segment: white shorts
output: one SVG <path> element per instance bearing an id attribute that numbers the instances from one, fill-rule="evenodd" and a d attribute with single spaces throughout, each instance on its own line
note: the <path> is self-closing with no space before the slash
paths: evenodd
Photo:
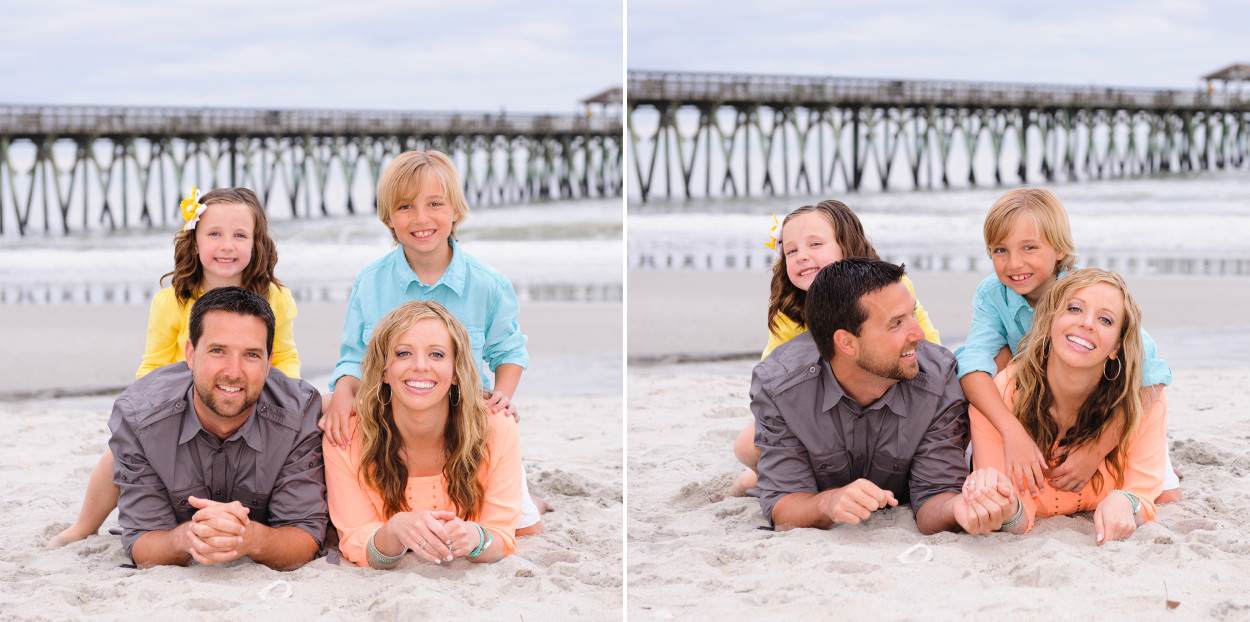
<path id="1" fill-rule="evenodd" d="M 541 516 L 529 493 L 526 473 L 524 463 L 522 465 L 522 494 L 521 515 L 518 528 L 522 528 L 529 527 L 537 523 L 541 520 Z"/>
<path id="2" fill-rule="evenodd" d="M 1167 448 L 1166 454 L 1166 465 L 1162 489 L 1165 491 L 1180 488 L 1180 481 L 1174 469 L 1170 455 L 1170 448 Z"/>

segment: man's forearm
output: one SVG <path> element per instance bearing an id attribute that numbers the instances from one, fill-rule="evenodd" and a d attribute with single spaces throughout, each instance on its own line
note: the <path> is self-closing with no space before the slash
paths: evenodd
<path id="1" fill-rule="evenodd" d="M 781 529 L 787 528 L 806 527 L 826 529 L 833 525 L 833 520 L 826 512 L 821 501 L 820 493 L 795 492 L 786 495 L 777 501 L 772 512 L 772 519 L 775 526 Z"/>
<path id="2" fill-rule="evenodd" d="M 956 520 L 952 504 L 959 494 L 954 492 L 943 492 L 929 497 L 916 513 L 916 524 L 921 533 L 927 535 L 945 531 L 960 531 L 961 527 Z"/>
<path id="3" fill-rule="evenodd" d="M 244 540 L 241 552 L 256 562 L 261 563 L 275 570 L 291 570 L 299 567 L 311 560 L 318 550 L 317 542 L 308 532 L 298 527 L 292 526 L 269 527 L 253 520 L 245 527 Z"/>
<path id="4" fill-rule="evenodd" d="M 136 565 L 143 568 L 161 565 L 188 565 L 192 558 L 190 553 L 187 533 L 190 523 L 186 522 L 171 530 L 156 530 L 145 533 L 136 540 L 132 548 L 132 557 Z"/>

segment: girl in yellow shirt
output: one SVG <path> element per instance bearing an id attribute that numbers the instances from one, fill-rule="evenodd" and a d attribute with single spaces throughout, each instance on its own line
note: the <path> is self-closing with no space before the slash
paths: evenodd
<path id="1" fill-rule="evenodd" d="M 175 268 L 160 279 L 170 278 L 171 284 L 156 294 L 151 304 L 145 353 L 135 377 L 142 377 L 157 367 L 184 361 L 189 332 L 189 315 L 192 306 L 202 293 L 218 287 L 234 286 L 244 288 L 266 297 L 274 311 L 276 321 L 272 365 L 290 377 L 299 378 L 300 363 L 293 339 L 293 322 L 296 315 L 296 306 L 290 292 L 273 276 L 277 258 L 275 245 L 268 232 L 266 214 L 256 194 L 247 188 L 216 189 L 204 195 L 202 202 L 197 201 L 194 189 L 180 204 L 185 225 L 175 236 Z M 79 516 L 75 524 L 53 537 L 49 544 L 59 546 L 94 535 L 117 504 L 119 490 L 113 482 L 113 454 L 107 449 L 93 471 Z"/>
<path id="2" fill-rule="evenodd" d="M 777 347 L 806 331 L 804 307 L 807 290 L 822 267 L 847 257 L 879 258 L 855 213 L 845 204 L 836 200 L 826 200 L 817 204 L 799 207 L 785 217 L 775 244 L 780 254 L 773 268 L 768 316 L 769 338 L 761 358 L 765 358 Z M 742 429 L 734 444 L 735 455 L 747 468 L 736 478 L 730 494 L 739 495 L 756 486 L 756 468 L 760 452 L 754 444 L 754 422 Z M 922 306 L 917 301 L 914 314 L 927 340 L 940 345 L 939 335 Z M 914 287 L 905 275 L 902 282 L 914 296 Z"/>

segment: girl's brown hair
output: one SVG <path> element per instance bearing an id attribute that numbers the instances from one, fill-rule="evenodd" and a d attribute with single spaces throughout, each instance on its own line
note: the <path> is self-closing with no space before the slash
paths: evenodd
<path id="1" fill-rule="evenodd" d="M 274 272 L 277 261 L 276 247 L 268 232 L 267 215 L 256 194 L 247 188 L 238 187 L 216 189 L 205 194 L 200 200 L 207 210 L 218 204 L 243 204 L 251 210 L 254 222 L 253 245 L 250 260 L 243 272 L 241 287 L 268 299 L 270 285 L 281 285 Z M 204 276 L 203 267 L 198 256 L 197 229 L 178 231 L 174 241 L 175 266 L 172 271 L 163 275 L 160 280 L 162 286 L 169 277 L 179 303 L 185 304 L 188 300 L 199 295 Z"/>
<path id="2" fill-rule="evenodd" d="M 816 204 L 799 207 L 788 214 L 783 221 L 777 243 L 778 257 L 773 267 L 768 315 L 769 330 L 775 334 L 780 328 L 777 320 L 778 314 L 785 314 L 801 328 L 806 326 L 804 311 L 806 292 L 793 284 L 788 277 L 783 245 L 786 224 L 799 215 L 815 212 L 825 217 L 833 229 L 836 241 L 843 257 L 860 257 L 872 259 L 880 259 L 863 230 L 862 224 L 854 212 L 845 204 L 836 200 L 826 200 Z"/>
<path id="3" fill-rule="evenodd" d="M 1103 431 L 1116 425 L 1120 426 L 1118 449 L 1107 457 L 1108 469 L 1115 479 L 1115 488 L 1122 485 L 1125 466 L 1122 459 L 1142 413 L 1141 390 L 1143 350 L 1141 335 L 1141 311 L 1119 274 L 1094 268 L 1084 268 L 1070 273 L 1056 283 L 1038 305 L 1031 329 L 1014 361 L 1016 392 L 1013 413 L 1043 452 L 1050 465 L 1060 464 L 1074 448 L 1097 441 Z M 1048 337 L 1055 316 L 1063 311 L 1074 292 L 1099 283 L 1106 283 L 1118 289 L 1123 296 L 1124 314 L 1120 323 L 1120 345 L 1117 351 L 1119 364 L 1115 366 L 1105 363 L 1104 375 L 1080 409 L 1076 421 L 1056 445 L 1059 429 L 1049 412 L 1055 400 L 1047 380 L 1046 367 L 1052 343 Z M 1103 486 L 1101 473 L 1096 472 L 1091 480 L 1096 492 Z M 1111 368 L 1122 368 L 1117 375 Z"/>
<path id="4" fill-rule="evenodd" d="M 410 509 L 405 496 L 409 470 L 401 458 L 404 442 L 395 421 L 390 386 L 383 382 L 384 371 L 393 360 L 394 346 L 400 336 L 419 321 L 427 319 L 439 320 L 445 325 L 453 342 L 454 380 L 459 388 L 460 398 L 456 404 L 451 404 L 444 434 L 444 451 L 447 457 L 442 471 L 448 483 L 448 494 L 462 519 L 473 520 L 479 516 L 484 502 L 484 489 L 480 476 L 489 458 L 488 440 L 490 432 L 487 409 L 481 399 L 481 388 L 467 331 L 442 305 L 431 301 L 415 301 L 399 306 L 386 315 L 376 327 L 363 359 L 361 384 L 355 406 L 363 442 L 358 476 L 364 484 L 376 490 L 382 496 L 386 518 Z"/>

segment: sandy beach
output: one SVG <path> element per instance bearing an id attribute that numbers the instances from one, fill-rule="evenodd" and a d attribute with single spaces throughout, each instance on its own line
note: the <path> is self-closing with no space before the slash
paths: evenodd
<path id="1" fill-rule="evenodd" d="M 730 451 L 733 438 L 749 420 L 749 373 L 762 341 L 768 275 L 750 272 L 631 272 L 629 289 L 628 460 L 627 618 L 631 620 L 738 619 L 1037 619 L 1234 620 L 1250 619 L 1250 538 L 1244 528 L 1250 497 L 1245 478 L 1250 465 L 1250 400 L 1243 389 L 1250 384 L 1250 366 L 1177 365 L 1169 396 L 1169 436 L 1173 461 L 1183 474 L 1184 501 L 1161 506 L 1158 522 L 1145 524 L 1130 539 L 1095 547 L 1091 515 L 1044 519 L 1027 535 L 994 534 L 979 537 L 950 533 L 922 536 L 906 506 L 877 513 L 862 526 L 768 532 L 757 499 L 725 496 L 740 467 Z M 1212 347 L 1243 351 L 1250 336 L 1246 318 L 1239 316 L 1248 288 L 1239 280 L 1130 278 L 1165 360 L 1202 361 L 1211 357 L 1176 351 L 1210 333 L 1224 336 Z M 966 335 L 969 302 L 979 274 L 912 274 L 919 295 L 948 343 Z M 681 310 L 688 320 L 679 324 L 659 316 L 658 305 Z"/>
<path id="2" fill-rule="evenodd" d="M 99 535 L 57 550 L 43 547 L 43 541 L 70 523 L 77 512 L 88 476 L 108 441 L 106 421 L 117 389 L 129 383 L 142 352 L 146 307 L 4 306 L 0 332 L 8 359 L 0 406 L 0 522 L 9 526 L 0 536 L 0 620 L 132 620 L 138 612 L 153 619 L 388 620 L 433 616 L 468 620 L 620 620 L 622 608 L 623 498 L 620 304 L 523 303 L 520 318 L 530 339 L 532 363 L 516 400 L 521 409 L 521 442 L 531 488 L 556 506 L 545 518 L 546 532 L 520 540 L 518 553 L 496 564 L 478 565 L 459 560 L 446 567 L 429 566 L 410 558 L 388 573 L 318 559 L 293 572 L 279 573 L 245 559 L 219 567 L 128 569 L 120 538 L 106 533 L 117 524 L 115 512 Z M 296 331 L 306 378 L 323 391 L 336 355 L 343 311 L 334 304 L 301 304 Z M 569 338 L 570 326 L 584 327 Z"/>

